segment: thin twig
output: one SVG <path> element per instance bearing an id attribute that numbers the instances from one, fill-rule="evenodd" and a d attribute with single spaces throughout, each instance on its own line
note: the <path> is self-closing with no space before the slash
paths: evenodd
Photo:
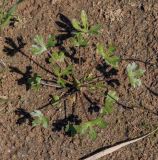
<path id="1" fill-rule="evenodd" d="M 50 87 L 61 88 L 61 86 L 54 84 L 47 83 L 45 80 L 42 80 L 41 83 L 41 85 L 49 86 Z"/>

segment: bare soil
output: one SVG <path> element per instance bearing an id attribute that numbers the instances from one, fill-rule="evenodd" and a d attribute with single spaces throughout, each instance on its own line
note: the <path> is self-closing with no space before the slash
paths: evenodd
<path id="1" fill-rule="evenodd" d="M 135 0 L 65 0 L 27 0 L 20 4 L 17 11 L 20 20 L 12 26 L 6 28 L 0 40 L 0 57 L 11 69 L 0 75 L 2 79 L 0 89 L 0 95 L 8 97 L 10 101 L 6 104 L 0 104 L 0 160 L 77 160 L 90 153 L 103 147 L 108 147 L 122 141 L 134 138 L 147 133 L 158 126 L 158 56 L 158 0 L 143 0 L 139 1 Z M 48 116 L 51 121 L 49 130 L 39 127 L 33 128 L 29 123 L 29 116 L 26 112 L 30 112 L 47 104 L 49 99 L 49 95 L 55 91 L 51 88 L 43 87 L 37 92 L 31 90 L 27 90 L 26 79 L 29 75 L 31 71 L 40 73 L 43 77 L 50 78 L 50 75 L 33 62 L 30 58 L 50 70 L 44 59 L 47 58 L 42 56 L 36 57 L 32 57 L 29 49 L 36 34 L 42 34 L 45 38 L 49 34 L 61 34 L 57 29 L 61 29 L 56 21 L 60 21 L 60 13 L 70 19 L 74 18 L 78 18 L 83 8 L 87 13 L 91 24 L 100 23 L 103 28 L 102 34 L 93 41 L 104 42 L 105 46 L 112 41 L 117 47 L 116 54 L 122 57 L 122 61 L 117 73 L 111 75 L 108 67 L 102 74 L 107 78 L 107 82 L 113 82 L 113 87 L 118 92 L 120 105 L 116 105 L 112 114 L 105 117 L 105 119 L 108 123 L 108 127 L 103 130 L 98 130 L 98 137 L 96 141 L 92 141 L 88 136 L 80 136 L 70 137 L 64 134 L 63 130 L 59 128 L 54 131 L 54 123 L 58 120 L 64 119 L 64 112 L 61 110 L 57 111 L 50 106 L 42 111 Z M 154 134 L 148 138 L 135 144 L 131 145 L 120 150 L 101 159 L 104 160 L 158 160 L 158 134 Z M 127 64 L 136 61 L 142 68 L 146 69 L 145 75 L 142 79 L 143 84 L 141 88 L 134 89 L 129 86 L 125 71 Z M 90 48 L 79 51 L 89 60 L 80 68 L 83 70 L 91 66 L 92 60 L 91 55 L 94 51 Z M 79 108 L 75 114 L 79 116 L 83 114 Z M 68 116 L 71 112 L 71 108 L 68 108 Z M 11 1 L 9 5 L 14 4 Z"/>

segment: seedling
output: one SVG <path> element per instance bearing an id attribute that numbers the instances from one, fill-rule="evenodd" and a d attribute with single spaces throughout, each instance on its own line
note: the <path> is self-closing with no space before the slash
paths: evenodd
<path id="1" fill-rule="evenodd" d="M 35 110 L 35 111 L 31 113 L 31 116 L 35 118 L 32 122 L 32 125 L 35 126 L 42 125 L 44 128 L 48 128 L 49 122 L 48 118 L 44 116 L 42 112 L 38 110 Z"/>
<path id="2" fill-rule="evenodd" d="M 3 0 L 2 5 L 0 7 L 0 34 L 4 28 L 10 24 L 11 19 L 15 18 L 14 17 L 15 12 L 19 3 L 20 3 L 24 0 L 17 0 L 17 1 L 11 8 L 6 11 L 4 11 L 4 8 L 6 4 L 8 1 L 9 0 Z"/>
<path id="3" fill-rule="evenodd" d="M 73 136 L 78 133 L 79 134 L 88 134 L 94 141 L 97 136 L 96 127 L 101 128 L 101 129 L 106 127 L 107 123 L 104 119 L 105 115 L 112 113 L 113 107 L 118 100 L 118 96 L 115 90 L 108 86 L 106 79 L 98 74 L 96 68 L 96 64 L 86 71 L 82 71 L 81 76 L 77 69 L 81 69 L 81 63 L 78 63 L 79 66 L 71 60 L 63 50 L 68 51 L 71 49 L 66 47 L 63 42 L 62 46 L 58 46 L 56 38 L 57 36 L 53 35 L 49 35 L 48 40 L 45 42 L 44 38 L 40 35 L 36 35 L 34 39 L 35 44 L 32 46 L 31 51 L 33 55 L 41 55 L 42 53 L 47 52 L 49 57 L 49 64 L 52 69 L 52 72 L 47 72 L 52 76 L 51 80 L 43 80 L 43 78 L 36 73 L 32 77 L 28 79 L 28 81 L 31 87 L 38 89 L 44 85 L 48 87 L 54 87 L 53 93 L 51 93 L 51 98 L 49 104 L 53 106 L 52 109 L 62 107 L 67 105 L 66 101 L 69 101 L 68 105 L 72 105 L 72 114 L 77 107 L 81 107 L 85 116 L 81 115 L 81 119 L 80 123 L 75 123 L 74 119 L 68 120 L 66 112 L 65 115 L 66 122 L 64 122 L 64 129 L 65 133 L 69 133 Z M 86 35 L 98 34 L 100 29 L 99 25 L 97 25 L 90 27 L 88 21 L 85 11 L 81 11 L 81 23 L 74 19 L 72 22 L 73 26 L 75 29 L 74 36 L 71 40 L 73 46 L 76 50 L 76 55 L 78 47 L 84 47 L 90 44 L 86 39 Z M 116 49 L 113 45 L 109 45 L 107 50 L 104 48 L 103 44 L 98 43 L 97 48 L 97 53 L 99 53 L 108 65 L 114 68 L 118 68 L 120 61 L 121 60 L 119 56 L 113 55 Z M 127 65 L 127 70 L 128 76 L 130 80 L 131 85 L 135 87 L 140 86 L 141 82 L 139 79 L 144 73 L 144 70 L 141 69 L 134 63 Z M 44 116 L 40 110 L 47 107 L 47 105 L 31 113 L 31 115 L 36 119 L 32 122 L 33 126 L 40 125 L 46 128 L 48 127 L 48 118 Z M 88 113 L 87 104 L 85 106 L 85 101 L 89 103 L 93 106 L 96 104 L 99 109 L 97 114 L 93 115 Z M 81 57 L 79 55 L 79 62 L 81 61 Z M 52 47 L 56 47 L 54 52 Z M 48 82 L 50 83 L 44 83 L 44 81 Z M 95 96 L 97 94 L 97 100 Z M 107 93 L 105 97 L 105 93 Z"/>
<path id="4" fill-rule="evenodd" d="M 126 68 L 128 76 L 130 84 L 135 88 L 141 86 L 142 83 L 140 79 L 144 74 L 145 72 L 146 71 L 140 68 L 139 67 L 134 61 L 132 64 L 128 64 L 127 69 Z"/>

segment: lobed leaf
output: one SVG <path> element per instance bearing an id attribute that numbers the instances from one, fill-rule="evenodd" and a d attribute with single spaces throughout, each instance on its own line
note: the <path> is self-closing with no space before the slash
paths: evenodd
<path id="1" fill-rule="evenodd" d="M 54 63 L 60 61 L 58 62 L 63 62 L 65 58 L 65 56 L 64 52 L 54 52 L 51 54 L 51 58 L 49 60 L 50 63 Z"/>
<path id="2" fill-rule="evenodd" d="M 86 47 L 88 43 L 88 42 L 83 36 L 81 33 L 77 33 L 72 39 L 71 37 L 71 43 L 76 47 Z"/>
<path id="3" fill-rule="evenodd" d="M 115 91 L 109 91 L 105 100 L 104 105 L 100 112 L 102 115 L 108 114 L 112 112 L 114 103 L 117 101 L 118 101 L 119 98 L 118 97 Z"/>
<path id="4" fill-rule="evenodd" d="M 96 139 L 97 135 L 96 131 L 95 131 L 94 127 L 97 126 L 101 128 L 105 128 L 107 125 L 105 121 L 101 118 L 99 118 L 89 121 L 77 126 L 75 126 L 77 133 L 81 134 L 85 134 L 88 133 L 90 137 L 94 140 Z"/>
<path id="5" fill-rule="evenodd" d="M 119 57 L 115 55 L 113 55 L 113 53 L 115 50 L 115 48 L 110 46 L 108 50 L 106 52 L 103 45 L 104 44 L 97 44 L 97 51 L 103 58 L 107 64 L 115 68 L 117 68 L 119 64 L 120 60 L 120 57 Z"/>
<path id="6" fill-rule="evenodd" d="M 135 88 L 141 86 L 142 83 L 141 82 L 140 78 L 144 75 L 145 71 L 145 70 L 139 68 L 139 67 L 134 61 L 132 64 L 128 64 L 126 71 L 127 70 L 128 77 L 131 85 Z"/>
<path id="7" fill-rule="evenodd" d="M 31 52 L 35 55 L 39 55 L 48 50 L 47 49 L 47 48 L 44 42 L 44 40 L 42 36 L 40 35 L 36 35 L 34 39 L 35 44 L 33 46 L 32 44 Z"/>
<path id="8" fill-rule="evenodd" d="M 57 41 L 55 35 L 50 35 L 49 34 L 48 39 L 46 46 L 47 50 L 48 49 L 52 47 L 55 47 L 57 45 Z"/>
<path id="9" fill-rule="evenodd" d="M 28 82 L 31 86 L 32 87 L 38 90 L 40 88 L 41 84 L 41 80 L 42 80 L 41 76 L 40 76 L 36 73 L 33 75 L 34 76 L 30 78 L 29 77 Z"/>
<path id="10" fill-rule="evenodd" d="M 45 128 L 48 128 L 49 122 L 48 118 L 44 116 L 42 112 L 38 110 L 36 110 L 30 114 L 34 117 L 36 118 L 32 121 L 32 125 L 35 126 L 41 125 Z"/>
<path id="11" fill-rule="evenodd" d="M 99 34 L 99 33 L 101 29 L 101 25 L 99 24 L 92 26 L 89 31 L 90 34 L 94 34 L 95 35 Z"/>

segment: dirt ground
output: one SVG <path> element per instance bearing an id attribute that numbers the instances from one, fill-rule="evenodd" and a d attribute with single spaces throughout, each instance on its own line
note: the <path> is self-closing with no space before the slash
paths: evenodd
<path id="1" fill-rule="evenodd" d="M 17 12 L 20 20 L 12 26 L 6 28 L 0 40 L 0 57 L 11 69 L 0 75 L 2 79 L 0 90 L 0 94 L 9 98 L 9 102 L 0 106 L 0 160 L 77 160 L 90 153 L 102 147 L 108 147 L 122 141 L 134 138 L 147 133 L 158 127 L 158 34 L 158 0 L 148 0 L 71 0 L 25 0 L 18 8 Z M 116 54 L 122 57 L 122 61 L 117 73 L 108 77 L 111 80 L 119 79 L 119 84 L 113 84 L 119 95 L 119 103 L 123 105 L 116 105 L 112 114 L 105 117 L 105 120 L 109 123 L 106 129 L 100 130 L 96 141 L 92 141 L 88 136 L 82 136 L 69 137 L 60 130 L 53 131 L 53 125 L 46 129 L 39 127 L 33 128 L 29 123 L 29 116 L 24 111 L 30 112 L 45 105 L 48 101 L 50 93 L 54 90 L 46 87 L 41 88 L 39 92 L 31 90 L 27 90 L 25 83 L 27 75 L 32 70 L 39 73 L 45 77 L 50 78 L 49 74 L 45 72 L 37 65 L 32 62 L 28 57 L 33 58 L 35 61 L 49 69 L 45 62 L 45 57 L 41 56 L 37 57 L 32 57 L 29 49 L 36 34 L 42 34 L 45 38 L 49 34 L 59 34 L 59 27 L 55 21 L 60 21 L 59 14 L 62 14 L 70 19 L 75 18 L 79 18 L 80 12 L 84 9 L 87 13 L 91 24 L 100 23 L 103 28 L 102 34 L 96 40 L 100 42 L 104 42 L 105 45 L 112 41 L 117 47 Z M 152 136 L 104 157 L 102 160 L 158 160 L 158 133 Z M 143 83 L 142 87 L 135 89 L 129 87 L 127 79 L 125 75 L 125 68 L 129 62 L 136 61 L 139 65 L 147 71 L 142 79 Z M 43 112 L 50 118 L 52 124 L 57 120 L 64 118 L 63 112 L 59 110 L 58 114 L 51 106 Z M 91 50 L 88 49 L 81 53 L 86 57 L 89 57 Z M 19 116 L 18 112 L 23 112 L 24 116 Z M 83 113 L 78 109 L 78 116 Z M 12 49 L 9 50 L 5 48 L 12 46 Z M 81 69 L 84 69 L 84 65 Z"/>

